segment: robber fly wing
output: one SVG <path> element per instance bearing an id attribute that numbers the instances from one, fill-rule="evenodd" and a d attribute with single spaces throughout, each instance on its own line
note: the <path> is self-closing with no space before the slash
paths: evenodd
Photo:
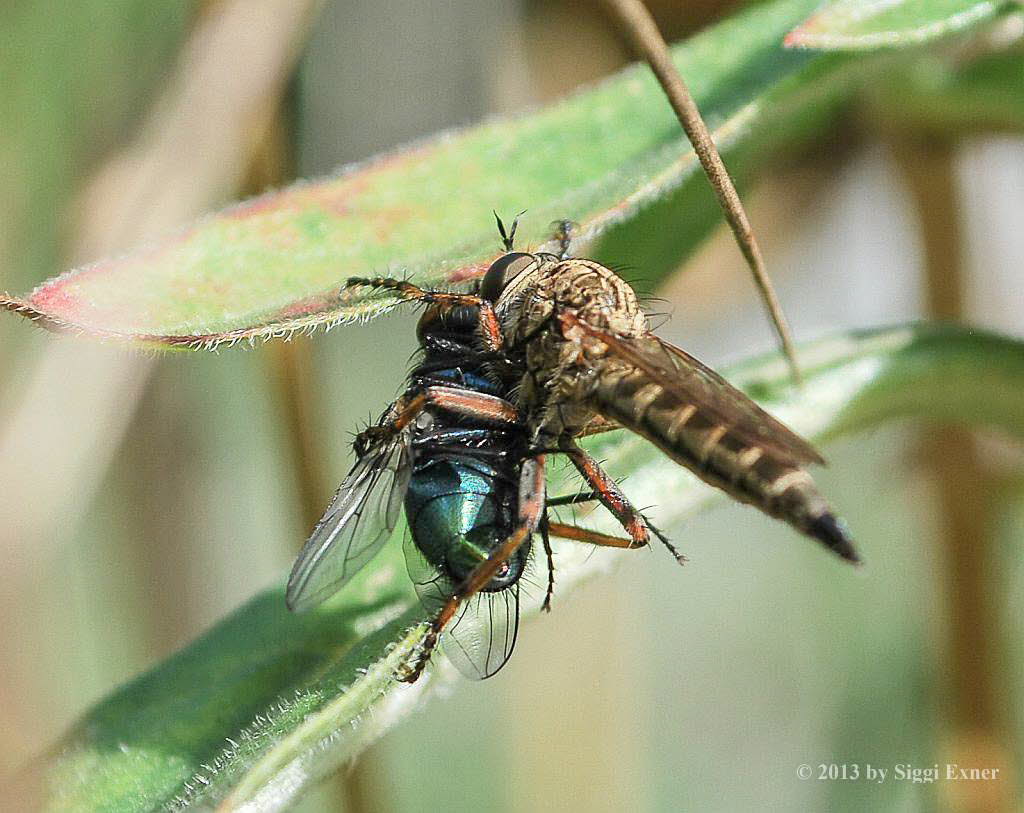
<path id="1" fill-rule="evenodd" d="M 717 414 L 738 436 L 774 451 L 780 456 L 792 458 L 795 462 L 824 464 L 825 460 L 813 446 L 763 409 L 750 398 L 713 370 L 680 348 L 651 334 L 665 355 L 690 391 L 703 399 L 696 404 Z"/>
<path id="2" fill-rule="evenodd" d="M 824 459 L 809 443 L 768 413 L 717 373 L 681 349 L 651 334 L 635 337 L 613 335 L 586 325 L 581 325 L 587 333 L 607 346 L 611 354 L 646 373 L 655 383 L 678 396 L 681 402 L 689 404 L 728 428 L 730 432 L 747 443 L 761 447 L 783 462 L 796 466 L 811 463 L 825 463 Z"/>
<path id="3" fill-rule="evenodd" d="M 356 463 L 335 494 L 328 508 L 314 529 L 295 562 L 287 585 L 286 604 L 292 611 L 304 611 L 317 605 L 338 591 L 373 557 L 388 539 L 397 522 L 409 481 L 412 466 L 407 433 L 402 433 L 390 441 L 370 448 Z"/>

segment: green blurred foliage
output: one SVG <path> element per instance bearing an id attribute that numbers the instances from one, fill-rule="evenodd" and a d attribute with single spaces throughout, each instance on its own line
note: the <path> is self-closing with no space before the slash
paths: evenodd
<path id="1" fill-rule="evenodd" d="M 5 203 L 0 234 L 0 289 L 22 290 L 33 286 L 65 264 L 64 245 L 76 213 L 71 209 L 80 180 L 96 160 L 122 142 L 141 113 L 148 108 L 180 45 L 195 6 L 190 2 L 155 2 L 151 0 L 84 0 L 72 4 L 50 0 L 13 0 L 5 4 L 0 69 L 5 84 L 0 99 L 0 154 L 10 157 L 0 178 L 0 197 Z"/>
<path id="2" fill-rule="evenodd" d="M 924 44 L 976 26 L 980 23 L 993 19 L 1003 11 L 1017 7 L 1014 0 L 999 2 L 988 0 L 900 0 L 894 2 L 879 2 L 875 0 L 835 0 L 826 4 L 787 36 L 786 43 L 790 46 L 823 50 L 869 50 L 885 48 L 904 48 Z"/>
<path id="3" fill-rule="evenodd" d="M 144 810 L 185 800 L 209 806 L 228 798 L 228 808 L 281 809 L 305 785 L 355 753 L 372 736 L 396 722 L 420 696 L 426 680 L 412 688 L 394 681 L 394 669 L 410 657 L 425 632 L 424 614 L 410 588 L 400 547 L 393 543 L 331 601 L 312 614 L 297 616 L 286 612 L 280 587 L 257 597 L 184 650 L 97 705 L 66 740 L 50 774 L 56 809 Z M 1024 437 L 1024 344 L 974 332 L 921 327 L 837 337 L 804 349 L 807 388 L 795 394 L 777 358 L 761 359 L 733 371 L 734 380 L 755 387 L 775 410 L 790 410 L 790 423 L 801 433 L 832 436 L 907 415 L 978 421 Z M 659 504 L 658 523 L 677 536 L 682 518 L 707 497 L 686 500 L 685 492 L 702 493 L 702 487 L 670 460 L 632 436 L 599 439 L 589 445 L 615 472 L 633 475 L 633 497 Z M 864 650 L 884 645 L 870 616 L 883 617 L 882 608 L 863 604 L 865 587 L 838 575 L 823 563 L 812 567 L 834 583 L 833 591 L 809 595 L 772 615 L 769 625 L 821 631 L 818 621 L 850 604 L 861 605 L 856 618 L 840 616 L 841 637 L 821 641 L 830 660 L 860 662 Z M 855 680 L 822 673 L 818 687 L 805 680 L 804 691 L 819 693 L 822 702 L 861 705 L 860 693 L 904 708 L 921 678 L 907 675 L 893 697 L 878 699 L 875 683 Z M 880 720 L 853 719 L 835 735 L 847 753 L 857 753 Z M 926 754 L 918 741 L 907 738 L 871 749 L 872 759 L 888 762 Z M 677 653 L 651 639 L 649 657 L 663 664 L 653 674 L 673 674 L 678 670 Z M 566 583 L 603 560 L 560 567 L 563 598 Z M 784 578 L 795 591 L 803 570 L 797 567 L 772 583 L 776 590 Z M 906 639 L 911 630 L 893 625 L 886 631 L 891 640 Z M 981 406 L 974 395 L 982 387 L 989 396 Z"/>

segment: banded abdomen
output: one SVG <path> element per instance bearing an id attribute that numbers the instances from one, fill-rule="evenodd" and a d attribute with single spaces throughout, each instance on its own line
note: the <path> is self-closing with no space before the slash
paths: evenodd
<path id="1" fill-rule="evenodd" d="M 608 356 L 594 362 L 599 368 L 590 397 L 591 404 L 599 413 L 642 435 L 709 484 L 718 487 L 737 500 L 754 505 L 768 515 L 781 519 L 849 561 L 859 561 L 850 537 L 802 465 L 822 460 L 807 443 L 762 411 L 749 398 L 683 352 L 649 335 L 610 343 Z"/>

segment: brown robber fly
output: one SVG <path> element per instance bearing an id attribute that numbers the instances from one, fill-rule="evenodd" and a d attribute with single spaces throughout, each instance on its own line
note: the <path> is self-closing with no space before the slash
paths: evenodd
<path id="1" fill-rule="evenodd" d="M 506 355 L 518 360 L 517 405 L 531 431 L 533 448 L 563 451 L 571 457 L 581 454 L 575 438 L 608 427 L 624 427 L 641 435 L 706 482 L 813 537 L 848 562 L 860 561 L 848 532 L 817 489 L 805 466 L 825 461 L 812 446 L 705 365 L 681 349 L 654 335 L 632 288 L 612 270 L 592 260 L 567 258 L 569 224 L 560 224 L 561 254 L 509 252 L 492 264 L 481 285 L 480 296 L 492 304 L 504 338 Z M 609 478 L 598 471 L 588 476 L 595 485 Z"/>

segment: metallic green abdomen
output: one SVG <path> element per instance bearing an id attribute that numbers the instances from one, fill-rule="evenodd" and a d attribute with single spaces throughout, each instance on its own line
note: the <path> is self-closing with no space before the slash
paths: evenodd
<path id="1" fill-rule="evenodd" d="M 517 486 L 487 462 L 459 455 L 443 454 L 432 458 L 415 468 L 405 499 L 405 507 L 414 543 L 427 560 L 457 584 L 505 540 L 515 527 Z M 529 552 L 529 544 L 523 546 L 509 562 L 509 567 L 488 585 L 487 590 L 499 590 L 515 582 L 521 574 Z"/>

